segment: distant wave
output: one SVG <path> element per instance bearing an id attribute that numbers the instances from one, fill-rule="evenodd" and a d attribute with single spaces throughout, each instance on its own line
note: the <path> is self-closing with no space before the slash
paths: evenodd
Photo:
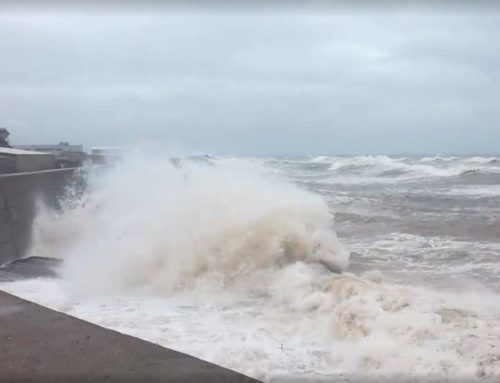
<path id="1" fill-rule="evenodd" d="M 374 181 L 402 181 L 430 177 L 452 177 L 465 175 L 469 176 L 479 174 L 500 173 L 500 159 L 496 157 L 462 157 L 439 155 L 431 157 L 416 158 L 408 157 L 392 157 L 385 155 L 363 155 L 350 157 L 338 156 L 317 156 L 303 163 L 304 165 L 311 164 L 328 166 L 329 174 L 337 179 L 363 182 Z"/>
<path id="2" fill-rule="evenodd" d="M 362 156 L 343 159 L 337 159 L 333 161 L 330 170 L 343 171 L 347 170 L 359 172 L 372 175 L 387 176 L 407 174 L 415 177 L 428 176 L 444 177 L 458 175 L 467 169 L 461 165 L 445 168 L 441 168 L 436 166 L 405 162 L 408 158 L 393 158 L 383 155 L 378 156 Z"/>

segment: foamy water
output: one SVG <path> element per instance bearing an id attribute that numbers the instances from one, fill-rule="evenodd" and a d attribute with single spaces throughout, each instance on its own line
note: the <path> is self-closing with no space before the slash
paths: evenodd
<path id="1" fill-rule="evenodd" d="M 383 156 L 243 159 L 214 158 L 207 162 L 170 161 L 167 156 L 146 156 L 139 153 L 107 170 L 90 170 L 87 176 L 89 193 L 74 193 L 63 203 L 64 211 L 54 212 L 41 208 L 35 227 L 32 254 L 62 258 L 61 278 L 24 280 L 1 284 L 1 288 L 20 296 L 101 325 L 181 351 L 267 381 L 396 379 L 404 381 L 453 380 L 499 381 L 500 375 L 500 261 L 500 194 L 500 165 L 497 157 L 458 157 L 394 158 Z M 345 270 L 341 275 L 330 270 Z"/>

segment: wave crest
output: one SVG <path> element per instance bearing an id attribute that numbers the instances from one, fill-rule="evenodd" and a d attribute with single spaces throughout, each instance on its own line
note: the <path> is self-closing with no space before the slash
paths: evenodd
<path id="1" fill-rule="evenodd" d="M 309 159 L 304 165 L 328 166 L 328 173 L 323 176 L 334 176 L 336 181 L 353 183 L 408 181 L 431 177 L 435 178 L 456 177 L 473 174 L 487 174 L 499 172 L 498 157 L 460 157 L 440 155 L 420 158 L 414 157 L 392 157 L 385 155 L 363 155 L 350 157 L 334 156 L 320 156 Z"/>
<path id="2" fill-rule="evenodd" d="M 40 214 L 36 222 L 35 250 L 42 251 L 45 244 L 50 243 L 50 253 L 65 260 L 62 273 L 70 288 L 85 294 L 103 294 L 124 291 L 160 290 L 169 292 L 185 286 L 206 272 L 219 272 L 227 279 L 235 278 L 238 274 L 300 260 L 324 263 L 331 269 L 342 270 L 347 266 L 348 253 L 336 236 L 332 226 L 332 216 L 325 202 L 318 196 L 300 189 L 285 181 L 268 175 L 254 164 L 235 159 L 217 160 L 214 167 L 186 160 L 174 165 L 166 158 L 150 158 L 136 155 L 103 172 L 90 173 L 88 177 L 89 191 L 78 204 L 60 214 Z"/>

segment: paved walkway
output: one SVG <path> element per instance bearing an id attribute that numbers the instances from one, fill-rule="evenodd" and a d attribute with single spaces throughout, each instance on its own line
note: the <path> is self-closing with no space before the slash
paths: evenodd
<path id="1" fill-rule="evenodd" d="M 128 336 L 118 333 L 43 307 L 0 291 L 0 382 L 102 382 L 108 383 L 149 382 L 204 382 L 234 382 L 259 383 L 254 380 L 237 373 L 181 353 L 174 351 Z"/>

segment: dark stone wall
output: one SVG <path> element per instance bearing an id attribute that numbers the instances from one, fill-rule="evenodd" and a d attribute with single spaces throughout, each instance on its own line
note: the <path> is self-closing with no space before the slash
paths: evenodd
<path id="1" fill-rule="evenodd" d="M 32 224 L 36 213 L 36 199 L 39 198 L 49 206 L 57 206 L 58 198 L 63 194 L 65 187 L 73 179 L 75 169 L 59 169 L 46 171 L 0 175 L 0 265 L 6 262 L 23 257 L 30 246 Z"/>

